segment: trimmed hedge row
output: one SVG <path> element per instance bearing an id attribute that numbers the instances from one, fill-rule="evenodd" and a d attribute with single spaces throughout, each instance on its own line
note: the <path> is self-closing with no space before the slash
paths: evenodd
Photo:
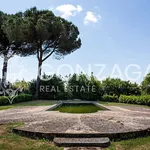
<path id="1" fill-rule="evenodd" d="M 119 98 L 119 102 L 124 103 L 133 104 L 146 105 L 150 106 L 150 95 L 138 96 L 131 96 L 121 95 Z"/>
<path id="2" fill-rule="evenodd" d="M 32 95 L 26 94 L 21 94 L 19 95 L 14 98 L 12 103 L 14 104 L 15 103 L 24 102 L 31 101 L 33 99 Z M 4 96 L 0 96 L 0 106 L 5 105 L 9 105 L 10 104 L 9 99 L 9 97 Z M 11 101 L 11 98 L 10 99 Z"/>
<path id="3" fill-rule="evenodd" d="M 118 97 L 114 95 L 103 95 L 101 99 L 102 101 L 107 102 L 119 102 Z"/>
<path id="4" fill-rule="evenodd" d="M 133 96 L 121 95 L 119 98 L 115 95 L 111 96 L 113 95 L 106 95 L 102 96 L 101 100 L 105 102 L 117 102 L 124 103 L 133 104 L 146 105 L 150 106 L 150 95 L 145 95 L 137 96 Z"/>

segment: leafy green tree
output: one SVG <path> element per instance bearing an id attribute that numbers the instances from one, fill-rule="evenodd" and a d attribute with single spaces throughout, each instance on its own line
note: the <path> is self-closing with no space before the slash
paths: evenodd
<path id="1" fill-rule="evenodd" d="M 88 92 L 90 96 L 89 95 L 91 101 L 92 100 L 100 100 L 104 93 L 102 86 L 102 84 L 97 78 L 93 76 L 93 73 L 90 78 L 90 84 L 89 84 L 91 88 L 92 86 L 94 91 Z"/>
<path id="2" fill-rule="evenodd" d="M 18 32 L 21 31 L 21 36 L 23 39 L 21 38 L 20 41 L 25 43 L 23 44 L 21 48 L 26 50 L 30 53 L 35 54 L 37 55 L 38 63 L 38 72 L 36 88 L 36 98 L 38 98 L 39 94 L 40 81 L 42 66 L 43 62 L 52 55 L 57 59 L 59 59 L 66 55 L 70 54 L 76 50 L 81 47 L 81 41 L 79 37 L 79 32 L 77 27 L 72 23 L 60 17 L 56 17 L 51 11 L 47 10 L 38 10 L 34 7 L 20 14 L 22 17 L 21 23 L 19 23 Z M 9 34 L 9 39 L 13 39 L 13 34 Z M 12 26 L 11 22 L 10 23 Z"/>
<path id="3" fill-rule="evenodd" d="M 29 93 L 32 94 L 33 98 L 36 93 L 36 80 L 35 79 L 29 82 Z"/>
<path id="4" fill-rule="evenodd" d="M 5 14 L 2 12 L 0 12 L 0 54 L 4 59 L 2 73 L 2 85 L 5 85 L 6 81 L 7 73 L 8 62 L 10 58 L 11 58 L 16 54 L 22 56 L 27 56 L 29 53 L 30 52 L 23 48 L 24 47 L 24 43 L 22 31 L 20 28 L 20 27 L 23 23 L 23 21 L 21 13 L 19 13 L 12 15 Z"/>
<path id="5" fill-rule="evenodd" d="M 73 98 L 78 99 L 86 99 L 87 87 L 88 89 L 89 82 L 88 77 L 84 74 L 80 73 L 82 74 L 77 75 L 79 74 L 74 74 L 69 78 L 68 83 L 68 87 L 67 85 L 68 90 L 70 90 L 72 92 Z"/>
<path id="6" fill-rule="evenodd" d="M 61 76 L 57 76 L 56 74 L 52 75 L 48 75 L 44 74 L 41 79 L 40 83 L 39 99 L 44 99 L 53 100 L 57 100 L 55 99 L 60 100 L 66 98 L 65 94 L 68 94 L 66 93 L 65 92 L 65 87 L 64 82 Z M 36 92 L 36 80 L 32 80 L 29 85 L 30 92 L 33 96 Z"/>
<path id="7" fill-rule="evenodd" d="M 68 81 L 68 83 L 67 88 L 71 90 L 73 98 L 77 99 L 88 100 L 99 100 L 103 94 L 103 90 L 102 87 L 101 82 L 96 79 L 92 74 L 91 77 L 88 76 L 82 73 L 81 74 L 77 75 L 79 74 L 73 74 Z"/>
<path id="8" fill-rule="evenodd" d="M 4 21 L 6 18 L 6 14 L 5 14 L 2 12 L 0 12 L 0 53 L 1 57 L 5 58 L 4 59 L 2 73 L 2 84 L 6 82 L 6 78 L 7 68 L 8 59 L 7 54 L 8 56 L 8 50 L 7 50 L 9 45 L 10 45 L 9 41 L 7 37 L 2 28 Z"/>
<path id="9" fill-rule="evenodd" d="M 141 95 L 141 90 L 140 86 L 136 83 L 133 83 L 129 81 L 122 81 L 121 88 L 121 94 L 126 95 Z"/>
<path id="10" fill-rule="evenodd" d="M 141 91 L 139 85 L 136 83 L 132 83 L 129 81 L 121 81 L 123 80 L 116 78 L 118 79 L 110 78 L 106 78 L 106 79 L 102 81 L 102 83 L 103 89 L 105 94 L 110 95 L 115 95 L 119 97 L 121 94 L 126 95 L 140 95 L 141 93 Z"/>
<path id="11" fill-rule="evenodd" d="M 121 86 L 121 79 L 116 78 L 118 79 L 110 78 L 106 78 L 106 79 L 102 81 L 102 83 L 103 89 L 105 94 L 110 95 L 114 95 L 114 94 L 118 96 L 119 97 L 120 96 Z"/>
<path id="12" fill-rule="evenodd" d="M 17 80 L 14 84 L 13 82 L 12 88 L 17 89 L 21 89 L 23 93 L 24 92 L 25 93 L 29 93 L 29 82 L 27 82 L 23 79 L 22 81 Z"/>
<path id="13" fill-rule="evenodd" d="M 141 85 L 142 94 L 150 94 L 150 73 L 149 74 L 148 73 L 142 82 Z"/>

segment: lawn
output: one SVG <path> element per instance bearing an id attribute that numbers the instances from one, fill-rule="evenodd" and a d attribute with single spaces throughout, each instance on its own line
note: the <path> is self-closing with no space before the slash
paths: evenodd
<path id="1" fill-rule="evenodd" d="M 16 106 L 12 106 L 8 105 L 10 106 L 0 106 L 0 110 L 6 110 L 7 109 L 14 108 Z"/>
<path id="2" fill-rule="evenodd" d="M 55 101 L 45 100 L 35 100 L 37 101 L 32 101 L 19 103 L 17 104 L 13 104 L 13 106 L 45 106 L 52 105 L 56 103 Z"/>
<path id="3" fill-rule="evenodd" d="M 21 124 L 10 124 L 8 125 L 0 125 L 0 150 L 11 150 L 9 149 L 14 150 L 63 150 L 63 148 L 59 148 L 53 145 L 53 143 L 45 140 L 35 140 L 24 137 L 22 137 L 11 132 L 13 130 L 11 129 Z"/>
<path id="4" fill-rule="evenodd" d="M 32 101 L 19 103 L 5 106 L 0 106 L 0 110 L 4 110 L 17 107 L 28 106 L 45 106 L 52 105 L 56 103 L 55 101 L 42 100 L 38 100 L 36 101 Z"/>
<path id="5" fill-rule="evenodd" d="M 143 105 L 133 104 L 122 103 L 114 102 L 109 102 L 99 101 L 100 104 L 107 106 L 135 106 L 139 107 L 150 108 L 150 106 Z"/>
<path id="6" fill-rule="evenodd" d="M 110 147 L 107 149 L 105 150 L 150 150 L 150 136 L 147 137 L 143 138 L 141 138 L 133 139 L 121 141 L 119 142 L 112 142 Z"/>

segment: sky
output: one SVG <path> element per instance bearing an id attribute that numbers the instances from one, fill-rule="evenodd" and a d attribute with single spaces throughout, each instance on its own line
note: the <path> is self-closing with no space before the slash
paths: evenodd
<path id="1" fill-rule="evenodd" d="M 29 0 L 22 1 L 18 0 L 9 1 L 11 0 L 4 0 L 6 1 L 1 1 L 0 10 L 9 13 L 15 13 L 19 11 L 23 11 L 30 8 L 35 6 L 39 9 L 48 9 L 54 12 L 55 15 L 60 16 L 68 20 L 73 22 L 79 29 L 80 33 L 80 37 L 82 41 L 82 47 L 71 54 L 66 56 L 60 60 L 56 60 L 53 56 L 49 58 L 44 62 L 42 72 L 49 74 L 57 73 L 63 76 L 70 74 L 83 72 L 89 75 L 92 71 L 96 77 L 101 80 L 107 77 L 112 77 L 116 78 L 118 77 L 124 80 L 130 80 L 134 82 L 140 83 L 148 72 L 150 72 L 150 1 L 148 0 L 95 0 L 91 1 L 81 0 Z M 13 82 L 18 79 L 20 80 L 24 79 L 28 81 L 36 78 L 37 74 L 37 60 L 36 56 L 32 56 L 24 58 L 15 57 L 9 60 L 8 71 L 8 80 Z M 2 68 L 3 58 L 0 58 L 0 69 Z"/>

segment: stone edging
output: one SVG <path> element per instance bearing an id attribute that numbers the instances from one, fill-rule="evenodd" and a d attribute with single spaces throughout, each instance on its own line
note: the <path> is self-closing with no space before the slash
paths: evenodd
<path id="1" fill-rule="evenodd" d="M 34 132 L 30 131 L 22 130 L 15 128 L 13 129 L 13 133 L 14 133 L 24 136 L 35 139 L 47 139 L 53 141 L 54 138 L 57 137 L 76 138 L 80 138 L 78 137 L 82 138 L 103 137 L 107 137 L 111 139 L 109 140 L 115 140 L 113 141 L 120 140 L 129 139 L 133 138 L 142 137 L 150 135 L 150 129 L 141 130 L 129 132 L 115 133 L 81 133 L 83 134 L 77 133 L 48 133 Z"/>

